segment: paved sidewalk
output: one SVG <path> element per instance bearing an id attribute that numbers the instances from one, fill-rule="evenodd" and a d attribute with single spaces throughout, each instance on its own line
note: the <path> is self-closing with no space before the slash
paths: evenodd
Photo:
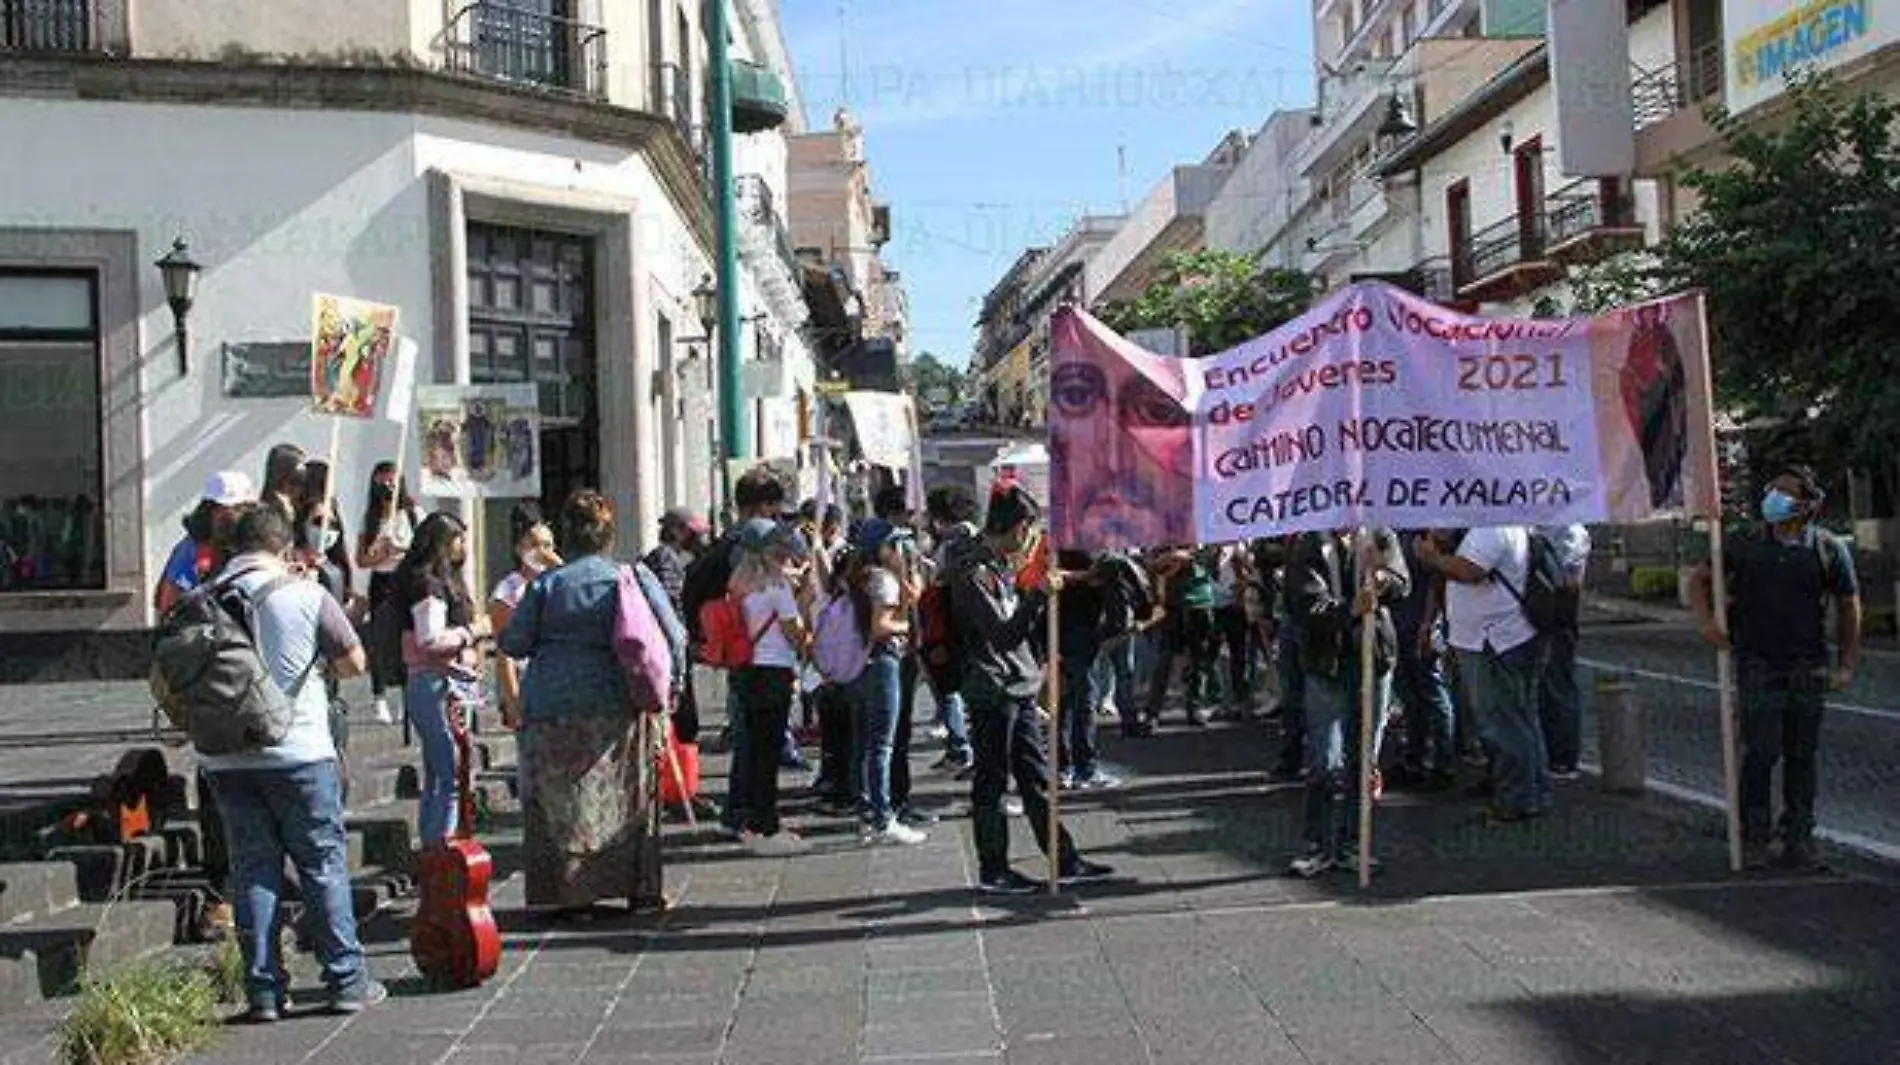
<path id="1" fill-rule="evenodd" d="M 1239 726 L 1110 747 L 1131 778 L 1126 789 L 1073 801 L 1070 821 L 1088 853 L 1117 867 L 1115 880 L 1062 896 L 1001 904 L 972 894 L 967 821 L 946 820 L 919 849 L 863 849 L 845 824 L 806 818 L 815 852 L 795 859 L 754 859 L 734 845 L 679 834 L 669 842 L 669 883 L 682 905 L 661 921 L 604 920 L 586 931 L 549 931 L 519 914 L 519 877 L 497 894 L 508 938 L 502 973 L 482 990 L 426 995 L 413 978 L 399 920 L 371 928 L 378 969 L 397 994 L 387 1006 L 353 1020 L 301 1017 L 268 1029 L 234 1029 L 198 1062 L 533 1063 L 1048 1063 L 1052 1065 L 1307 1063 L 1889 1062 L 1900 1059 L 1893 939 L 1900 893 L 1880 882 L 1832 877 L 1728 877 L 1717 825 L 1566 786 L 1557 816 L 1532 826 L 1487 827 L 1463 799 L 1391 800 L 1379 810 L 1379 842 L 1388 870 L 1364 896 L 1345 877 L 1304 884 L 1280 875 L 1296 839 L 1297 790 L 1264 786 L 1265 729 Z M 44 1020 L 7 1018 L 16 1051 L 5 1065 L 47 1060 Z M 490 843 L 504 870 L 518 866 L 518 847 L 504 829 Z M 948 781 L 922 774 L 933 798 L 962 806 Z M 1037 874 L 1025 825 L 1016 823 L 1021 869 Z"/>

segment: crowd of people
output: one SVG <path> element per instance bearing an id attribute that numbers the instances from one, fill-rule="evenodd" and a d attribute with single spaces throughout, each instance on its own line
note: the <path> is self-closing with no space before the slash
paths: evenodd
<path id="1" fill-rule="evenodd" d="M 929 692 L 943 749 L 931 767 L 968 784 L 979 891 L 1023 895 L 1045 888 L 1010 865 L 1008 818 L 1022 813 L 1063 884 L 1109 878 L 1048 815 L 1051 786 L 1088 792 L 1119 786 L 1099 752 L 1099 722 L 1117 718 L 1124 743 L 1149 739 L 1178 691 L 1187 727 L 1266 716 L 1279 726 L 1270 777 L 1304 784 L 1304 842 L 1287 867 L 1298 878 L 1356 869 L 1361 750 L 1372 751 L 1374 788 L 1453 789 L 1467 763 L 1496 823 L 1523 822 L 1553 809 L 1553 782 L 1578 773 L 1582 708 L 1575 676 L 1581 588 L 1591 543 L 1583 526 L 1315 532 L 1238 544 L 1095 554 L 1053 549 L 1040 537 L 1041 503 L 1011 480 L 981 502 L 955 486 L 932 489 L 918 515 L 901 485 L 876 494 L 871 515 L 851 523 L 835 505 L 793 508 L 783 485 L 762 468 L 733 485 L 734 522 L 718 538 L 693 514 L 667 512 L 654 550 L 627 567 L 612 503 L 596 492 L 576 492 L 550 520 L 526 503 L 510 515 L 514 563 L 482 602 L 466 585 L 469 533 L 454 515 L 417 508 L 391 463 L 375 467 L 357 550 L 346 552 L 329 470 L 286 444 L 270 453 L 261 490 L 236 470 L 211 478 L 155 593 L 162 613 L 199 588 L 234 588 L 255 610 L 259 651 L 298 715 L 289 737 L 265 750 L 201 758 L 201 793 L 246 964 L 250 1020 L 268 1023 L 289 1007 L 275 924 L 286 858 L 297 870 L 333 1010 L 360 1010 L 386 993 L 367 973 L 350 905 L 344 829 L 346 725 L 336 684 L 367 671 L 379 721 L 393 720 L 386 693 L 397 690 L 424 757 L 418 830 L 425 848 L 458 832 L 454 733 L 492 681 L 504 725 L 518 731 L 527 905 L 560 922 L 590 922 L 604 901 L 664 909 L 657 782 L 669 746 L 695 743 L 701 732 L 695 661 L 727 671 L 724 741 L 732 757 L 719 828 L 755 854 L 796 856 L 809 846 L 782 811 L 780 780 L 814 739 L 821 755 L 810 785 L 820 816 L 856 820 L 863 845 L 916 846 L 938 821 L 913 792 L 911 745 L 920 691 Z M 1733 617 L 1710 616 L 1705 582 L 1696 585 L 1710 639 L 1734 643 L 1744 679 L 1744 823 L 1751 860 L 1812 861 L 1815 746 L 1823 692 L 1850 682 L 1858 653 L 1858 601 L 1851 554 L 1814 524 L 1823 500 L 1812 474 L 1795 468 L 1776 480 L 1757 527 L 1727 557 Z M 659 705 L 638 707 L 614 645 L 631 578 L 668 647 L 674 684 Z M 1778 835 L 1768 822 L 1770 774 L 1786 758 L 1786 811 Z M 1840 666 L 1830 673 L 1822 617 L 1830 601 L 1841 607 Z M 1051 651 L 1059 663 L 1061 707 L 1049 706 Z M 352 566 L 370 572 L 366 597 L 355 594 Z M 1049 741 L 1063 770 L 1052 781 Z"/>

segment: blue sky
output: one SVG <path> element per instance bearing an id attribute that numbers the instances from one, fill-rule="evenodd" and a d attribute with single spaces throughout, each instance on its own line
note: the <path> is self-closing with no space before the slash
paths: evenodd
<path id="1" fill-rule="evenodd" d="M 931 351 L 959 366 L 968 360 L 980 298 L 1024 248 L 1057 240 L 1077 213 L 1118 211 L 1124 201 L 1117 146 L 1126 149 L 1126 196 L 1137 203 L 1171 166 L 1201 159 L 1229 129 L 1256 129 L 1275 108 L 1302 106 L 1312 97 L 1310 0 L 843 0 L 842 35 L 839 0 L 782 0 L 782 14 L 811 128 L 825 129 L 842 99 L 864 124 L 875 193 L 893 207 L 894 233 L 885 258 L 904 275 L 912 307 L 912 352 Z M 849 78 L 841 78 L 841 35 Z"/>

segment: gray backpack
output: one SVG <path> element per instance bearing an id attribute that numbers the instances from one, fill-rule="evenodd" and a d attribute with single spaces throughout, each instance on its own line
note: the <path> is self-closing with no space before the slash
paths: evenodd
<path id="1" fill-rule="evenodd" d="M 231 581 L 202 585 L 174 606 L 159 623 L 150 681 L 155 700 L 175 725 L 182 726 L 200 754 L 219 755 L 252 752 L 281 743 L 288 735 L 294 718 L 296 698 L 315 665 L 315 657 L 287 692 L 274 680 L 256 643 L 257 610 L 271 595 L 297 578 L 280 575 L 249 595 Z"/>

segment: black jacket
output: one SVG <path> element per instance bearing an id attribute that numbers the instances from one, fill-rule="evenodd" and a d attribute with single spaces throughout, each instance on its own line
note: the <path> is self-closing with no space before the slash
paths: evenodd
<path id="1" fill-rule="evenodd" d="M 980 537 L 953 541 L 947 554 L 952 611 L 957 624 L 958 649 L 962 662 L 960 676 L 965 694 L 994 693 L 1019 698 L 1034 698 L 1042 690 L 1042 670 L 1032 649 L 1032 637 L 1046 618 L 1046 595 L 1017 592 L 1013 567 Z"/>
<path id="2" fill-rule="evenodd" d="M 1359 647 L 1360 623 L 1353 615 L 1353 599 L 1363 576 L 1357 573 L 1352 542 L 1324 533 L 1302 534 L 1287 565 L 1286 588 L 1291 623 L 1301 626 L 1301 665 L 1308 671 L 1324 677 L 1356 677 L 1355 652 Z M 1396 658 L 1397 635 L 1389 607 L 1404 600 L 1412 584 L 1396 535 L 1382 528 L 1373 532 L 1384 553 L 1378 565 L 1394 578 L 1383 591 L 1374 621 L 1376 669 L 1382 673 L 1390 669 Z"/>

